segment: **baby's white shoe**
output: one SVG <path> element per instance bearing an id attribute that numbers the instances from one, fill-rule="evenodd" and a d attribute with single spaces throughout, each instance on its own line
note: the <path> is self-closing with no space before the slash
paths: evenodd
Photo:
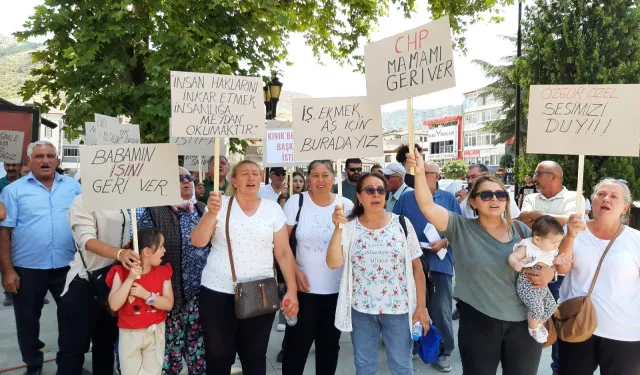
<path id="1" fill-rule="evenodd" d="M 544 325 L 540 324 L 537 328 L 533 329 L 528 329 L 531 336 L 538 342 L 542 344 L 543 344 L 547 341 L 548 337 L 548 332 Z"/>

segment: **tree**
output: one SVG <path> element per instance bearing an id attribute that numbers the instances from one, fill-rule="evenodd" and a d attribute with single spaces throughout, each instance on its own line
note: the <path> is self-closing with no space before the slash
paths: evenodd
<path id="1" fill-rule="evenodd" d="M 511 168 L 514 166 L 514 162 L 513 157 L 511 154 L 506 154 L 502 156 L 500 160 L 499 165 L 502 168 Z"/>
<path id="2" fill-rule="evenodd" d="M 442 168 L 442 172 L 447 179 L 457 179 L 461 178 L 465 176 L 467 172 L 467 164 L 462 160 L 448 160 Z"/>
<path id="3" fill-rule="evenodd" d="M 287 47 L 291 33 L 302 33 L 317 57 L 326 54 L 341 63 L 352 63 L 362 69 L 363 57 L 355 52 L 369 37 L 381 16 L 386 15 L 391 4 L 401 7 L 406 17 L 416 12 L 415 0 L 354 1 L 340 0 L 306 1 L 276 0 L 203 1 L 195 0 L 138 0 L 134 1 L 90 0 L 79 2 L 49 0 L 35 8 L 35 13 L 25 25 L 25 30 L 14 34 L 21 41 L 34 37 L 46 36 L 45 49 L 33 53 L 33 60 L 39 64 L 20 92 L 25 101 L 40 94 L 42 110 L 59 106 L 66 111 L 67 137 L 74 138 L 81 134 L 84 122 L 90 121 L 93 113 L 130 116 L 132 123 L 140 124 L 143 142 L 162 142 L 167 140 L 170 108 L 169 71 L 174 70 L 257 76 L 271 76 L 270 70 L 289 63 Z M 461 35 L 467 25 L 476 21 L 484 11 L 492 11 L 492 20 L 500 21 L 497 6 L 513 3 L 513 0 L 490 0 L 466 4 L 466 0 L 435 0 L 430 3 L 429 9 L 434 17 L 449 14 L 458 45 L 464 49 L 464 39 Z"/>

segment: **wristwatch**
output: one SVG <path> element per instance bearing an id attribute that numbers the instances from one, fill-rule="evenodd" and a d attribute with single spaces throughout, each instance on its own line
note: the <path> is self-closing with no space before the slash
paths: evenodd
<path id="1" fill-rule="evenodd" d="M 151 292 L 151 296 L 144 302 L 148 305 L 154 306 L 153 305 L 155 304 L 158 294 L 153 292 Z"/>

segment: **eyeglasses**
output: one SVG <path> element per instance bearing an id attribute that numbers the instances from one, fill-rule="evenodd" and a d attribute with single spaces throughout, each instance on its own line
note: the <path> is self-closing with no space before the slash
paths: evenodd
<path id="1" fill-rule="evenodd" d="M 499 201 L 506 201 L 509 195 L 507 192 L 503 191 L 482 191 L 478 193 L 478 195 L 482 201 L 490 201 L 495 195 L 495 198 Z"/>
<path id="2" fill-rule="evenodd" d="M 362 172 L 363 169 L 361 168 L 349 168 L 347 169 L 351 172 Z"/>
<path id="3" fill-rule="evenodd" d="M 481 174 L 476 174 L 472 175 L 468 175 L 464 177 L 468 180 L 472 179 L 476 179 L 482 176 Z"/>
<path id="4" fill-rule="evenodd" d="M 184 182 L 184 180 L 186 180 L 190 182 L 193 182 L 194 180 L 193 176 L 189 175 L 179 175 L 179 179 L 180 183 Z"/>
<path id="5" fill-rule="evenodd" d="M 383 187 L 374 188 L 370 186 L 361 190 L 361 192 L 363 192 L 367 194 L 368 195 L 373 195 L 377 193 L 379 195 L 386 195 L 387 192 L 385 188 Z"/>
<path id="6" fill-rule="evenodd" d="M 282 177 L 286 175 L 286 172 L 284 171 L 279 171 L 275 172 L 271 172 L 271 174 L 279 177 Z"/>
<path id="7" fill-rule="evenodd" d="M 541 171 L 536 171 L 535 174 L 538 178 L 539 177 L 542 175 L 547 174 L 551 175 L 555 174 L 553 172 Z"/>
<path id="8" fill-rule="evenodd" d="M 440 172 L 433 172 L 425 171 L 425 175 L 433 174 L 436 175 Z"/>

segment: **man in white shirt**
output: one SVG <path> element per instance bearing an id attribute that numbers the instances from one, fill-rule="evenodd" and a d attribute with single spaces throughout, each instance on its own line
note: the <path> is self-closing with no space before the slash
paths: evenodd
<path id="1" fill-rule="evenodd" d="M 414 191 L 411 187 L 407 186 L 404 180 L 406 173 L 405 167 L 398 163 L 391 163 L 385 168 L 381 169 L 381 171 L 385 176 L 387 180 L 387 186 L 390 192 L 387 199 L 386 208 L 386 212 L 393 212 L 393 208 L 400 198 L 402 194 L 408 191 Z"/>
<path id="2" fill-rule="evenodd" d="M 269 199 L 267 200 L 277 201 L 279 197 L 282 192 L 282 188 L 286 172 L 283 167 L 274 167 L 270 169 L 269 178 L 271 181 L 271 183 L 267 185 L 261 186 L 258 194 L 260 198 Z"/>
<path id="3" fill-rule="evenodd" d="M 468 185 L 467 189 L 462 189 L 454 194 L 460 203 L 460 208 L 464 216 L 468 218 L 476 218 L 477 216 L 472 208 L 468 203 L 468 192 L 472 190 L 473 185 L 478 179 L 484 175 L 489 174 L 488 168 L 482 164 L 477 164 L 469 167 L 466 177 Z M 513 196 L 509 193 L 510 201 L 510 214 L 512 219 L 518 218 L 520 216 L 520 212 Z"/>
<path id="4" fill-rule="evenodd" d="M 522 212 L 519 219 L 530 227 L 535 220 L 544 215 L 549 215 L 557 219 L 562 226 L 566 225 L 568 219 L 571 214 L 576 213 L 576 200 L 577 196 L 576 192 L 567 190 L 563 185 L 563 171 L 560 165 L 553 161 L 544 161 L 539 163 L 536 169 L 534 179 L 536 186 L 537 193 L 527 195 L 524 199 L 522 205 Z M 548 287 L 557 301 L 559 297 L 559 290 L 565 275 L 559 275 L 557 281 L 550 283 Z M 557 374 L 558 368 L 558 348 L 556 343 L 552 348 L 552 362 L 551 367 L 554 374 Z"/>

